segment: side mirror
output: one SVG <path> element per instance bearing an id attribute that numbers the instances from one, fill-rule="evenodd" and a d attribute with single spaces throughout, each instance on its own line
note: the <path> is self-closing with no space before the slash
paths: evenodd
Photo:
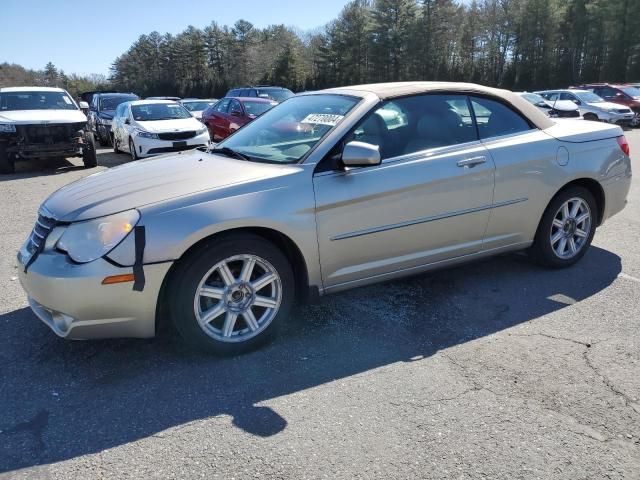
<path id="1" fill-rule="evenodd" d="M 88 103 L 84 101 L 80 101 L 79 103 L 79 107 L 82 111 L 86 111 L 89 110 L 89 105 Z"/>
<path id="2" fill-rule="evenodd" d="M 131 123 L 129 118 L 126 118 L 124 122 L 125 124 L 130 125 L 130 123 Z"/>
<path id="3" fill-rule="evenodd" d="M 351 141 L 344 146 L 341 158 L 343 165 L 348 168 L 349 167 L 373 166 L 381 164 L 381 154 L 380 156 L 379 146 L 357 141 Z"/>

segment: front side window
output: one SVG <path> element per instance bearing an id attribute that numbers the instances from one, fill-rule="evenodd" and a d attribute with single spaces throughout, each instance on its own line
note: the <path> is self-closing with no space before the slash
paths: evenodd
<path id="1" fill-rule="evenodd" d="M 179 119 L 192 118 L 191 114 L 181 105 L 176 103 L 150 103 L 152 104 L 133 105 L 131 109 L 134 120 L 139 121 L 154 121 Z"/>
<path id="2" fill-rule="evenodd" d="M 230 148 L 246 156 L 253 161 L 275 163 L 291 163 L 298 162 L 324 138 L 352 109 L 361 99 L 349 96 L 328 94 L 298 96 L 276 106 L 257 118 L 217 145 L 218 148 Z"/>
<path id="3" fill-rule="evenodd" d="M 77 110 L 76 105 L 66 92 L 52 91 L 21 91 L 17 92 L 4 92 L 0 93 L 0 111 L 38 110 L 52 110 L 56 109 L 63 110 Z"/>
<path id="4" fill-rule="evenodd" d="M 470 142 L 477 139 L 475 130 L 465 95 L 433 95 L 429 94 L 398 99 L 382 103 L 359 124 L 346 141 L 355 140 L 379 146 L 382 159 L 391 158 L 424 150 Z"/>
<path id="5" fill-rule="evenodd" d="M 482 139 L 525 132 L 532 129 L 528 121 L 509 107 L 499 101 L 480 97 L 471 97 L 471 102 L 476 118 L 480 138 Z"/>

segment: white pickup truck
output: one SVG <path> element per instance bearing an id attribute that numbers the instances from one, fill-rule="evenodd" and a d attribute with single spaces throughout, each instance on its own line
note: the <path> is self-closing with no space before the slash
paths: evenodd
<path id="1" fill-rule="evenodd" d="M 96 151 L 93 137 L 86 127 L 87 119 L 81 108 L 65 89 L 48 87 L 12 87 L 8 88 L 0 88 L 0 173 L 14 173 L 15 162 L 40 158 L 82 157 L 84 165 L 88 167 L 95 167 L 97 163 Z"/>

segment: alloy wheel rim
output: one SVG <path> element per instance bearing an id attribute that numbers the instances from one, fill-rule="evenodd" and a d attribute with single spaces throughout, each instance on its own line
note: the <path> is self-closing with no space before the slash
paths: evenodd
<path id="1" fill-rule="evenodd" d="M 584 247 L 587 242 L 591 228 L 591 224 L 592 218 L 589 206 L 582 198 L 574 197 L 563 203 L 554 216 L 551 228 L 550 237 L 551 246 L 556 256 L 562 259 L 569 259 L 575 257 Z"/>
<path id="2" fill-rule="evenodd" d="M 278 313 L 282 299 L 282 285 L 280 277 L 275 268 L 266 260 L 251 254 L 242 254 L 227 258 L 214 265 L 203 277 L 199 283 L 194 298 L 194 312 L 199 325 L 205 333 L 216 340 L 229 343 L 246 341 L 258 335 L 268 327 Z"/>

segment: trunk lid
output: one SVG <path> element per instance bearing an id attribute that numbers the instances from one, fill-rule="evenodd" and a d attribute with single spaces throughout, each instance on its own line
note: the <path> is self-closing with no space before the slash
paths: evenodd
<path id="1" fill-rule="evenodd" d="M 552 126 L 543 131 L 549 135 L 559 140 L 574 143 L 579 143 L 595 141 L 618 137 L 623 135 L 623 131 L 620 126 L 604 123 L 585 120 L 580 120 L 564 119 L 561 122 L 557 122 Z"/>

